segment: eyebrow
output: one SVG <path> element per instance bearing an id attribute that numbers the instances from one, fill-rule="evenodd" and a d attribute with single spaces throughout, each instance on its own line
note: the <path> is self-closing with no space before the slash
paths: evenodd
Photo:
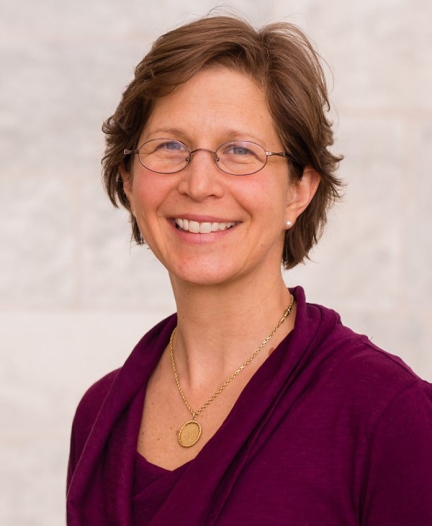
<path id="1" fill-rule="evenodd" d="M 166 128 L 162 127 L 160 128 L 156 128 L 154 131 L 153 129 L 149 135 L 150 136 L 152 136 L 156 134 L 161 134 L 165 133 L 172 136 L 179 137 L 179 136 L 184 139 L 186 139 L 186 133 L 183 131 L 179 129 L 175 128 Z"/>
<path id="2" fill-rule="evenodd" d="M 220 134 L 218 134 L 223 142 L 233 140 L 235 139 L 240 140 L 248 140 L 260 143 L 263 142 L 263 138 L 259 138 L 249 133 L 244 133 L 232 128 L 224 128 Z M 176 138 L 186 141 L 190 138 L 186 132 L 177 128 L 166 127 L 161 127 L 151 131 L 150 136 L 157 134 L 161 134 L 166 133 Z"/>

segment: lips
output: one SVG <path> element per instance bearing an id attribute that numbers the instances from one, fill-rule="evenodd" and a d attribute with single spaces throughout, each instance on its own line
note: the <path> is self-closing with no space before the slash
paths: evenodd
<path id="1" fill-rule="evenodd" d="M 233 222 L 199 222 L 180 218 L 176 218 L 174 221 L 176 226 L 178 229 L 192 233 L 199 233 L 203 234 L 208 233 L 223 231 L 232 228 L 237 223 Z"/>

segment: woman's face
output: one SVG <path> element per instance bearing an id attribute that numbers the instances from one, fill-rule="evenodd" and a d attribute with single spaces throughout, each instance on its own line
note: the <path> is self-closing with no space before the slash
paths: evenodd
<path id="1" fill-rule="evenodd" d="M 250 276 L 268 279 L 279 274 L 286 221 L 293 222 L 305 206 L 300 202 L 299 185 L 290 183 L 288 165 L 283 157 L 270 157 L 264 169 L 252 175 L 244 176 L 227 175 L 215 165 L 213 154 L 205 151 L 193 153 L 192 162 L 182 171 L 170 175 L 151 172 L 144 167 L 135 156 L 130 174 L 122 173 L 128 198 L 144 239 L 156 256 L 168 270 L 172 279 L 196 284 L 221 285 Z M 192 150 L 202 148 L 214 151 L 222 144 L 231 140 L 248 140 L 262 145 L 266 151 L 281 152 L 283 148 L 268 110 L 264 91 L 243 74 L 224 68 L 204 69 L 170 94 L 156 101 L 152 114 L 140 138 L 139 145 L 149 140 L 164 138 L 180 140 Z M 185 219 L 189 222 L 189 229 L 180 228 Z"/>

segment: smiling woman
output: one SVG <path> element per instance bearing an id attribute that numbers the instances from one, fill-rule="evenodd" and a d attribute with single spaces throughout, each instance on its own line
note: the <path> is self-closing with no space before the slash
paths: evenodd
<path id="1" fill-rule="evenodd" d="M 399 360 L 342 325 L 338 314 L 324 307 L 307 303 L 302 288 L 286 289 L 280 266 L 290 269 L 305 259 L 325 224 L 327 209 L 338 196 L 340 182 L 334 174 L 340 158 L 328 151 L 334 139 L 327 116 L 328 102 L 324 78 L 316 53 L 300 30 L 289 24 L 274 24 L 257 31 L 236 17 L 204 18 L 163 35 L 140 64 L 114 115 L 104 125 L 108 145 L 103 163 L 106 188 L 113 203 L 123 205 L 129 212 L 135 241 L 147 244 L 169 273 L 178 312 L 155 326 L 139 343 L 123 367 L 97 382 L 83 397 L 74 419 L 68 481 L 68 525 L 159 525 L 318 524 L 384 526 L 432 524 L 432 389 Z"/>
<path id="2" fill-rule="evenodd" d="M 203 69 L 173 91 L 154 102 L 151 114 L 138 140 L 138 152 L 128 170 L 120 165 L 123 187 L 141 235 L 154 253 L 170 273 L 174 289 L 178 288 L 179 280 L 191 283 L 222 284 L 228 280 L 234 279 L 237 287 L 248 287 L 249 280 L 278 282 L 281 278 L 280 267 L 287 221 L 294 222 L 314 196 L 319 182 L 319 175 L 312 169 L 305 170 L 300 180 L 291 181 L 284 149 L 269 111 L 264 90 L 244 74 L 225 67 L 215 66 Z M 160 146 L 154 151 L 155 142 Z"/>

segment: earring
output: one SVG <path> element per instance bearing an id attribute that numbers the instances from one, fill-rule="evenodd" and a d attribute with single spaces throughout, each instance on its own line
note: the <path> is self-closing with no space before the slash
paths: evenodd
<path id="1" fill-rule="evenodd" d="M 292 227 L 292 222 L 288 220 L 286 222 L 286 228 L 289 229 Z"/>

